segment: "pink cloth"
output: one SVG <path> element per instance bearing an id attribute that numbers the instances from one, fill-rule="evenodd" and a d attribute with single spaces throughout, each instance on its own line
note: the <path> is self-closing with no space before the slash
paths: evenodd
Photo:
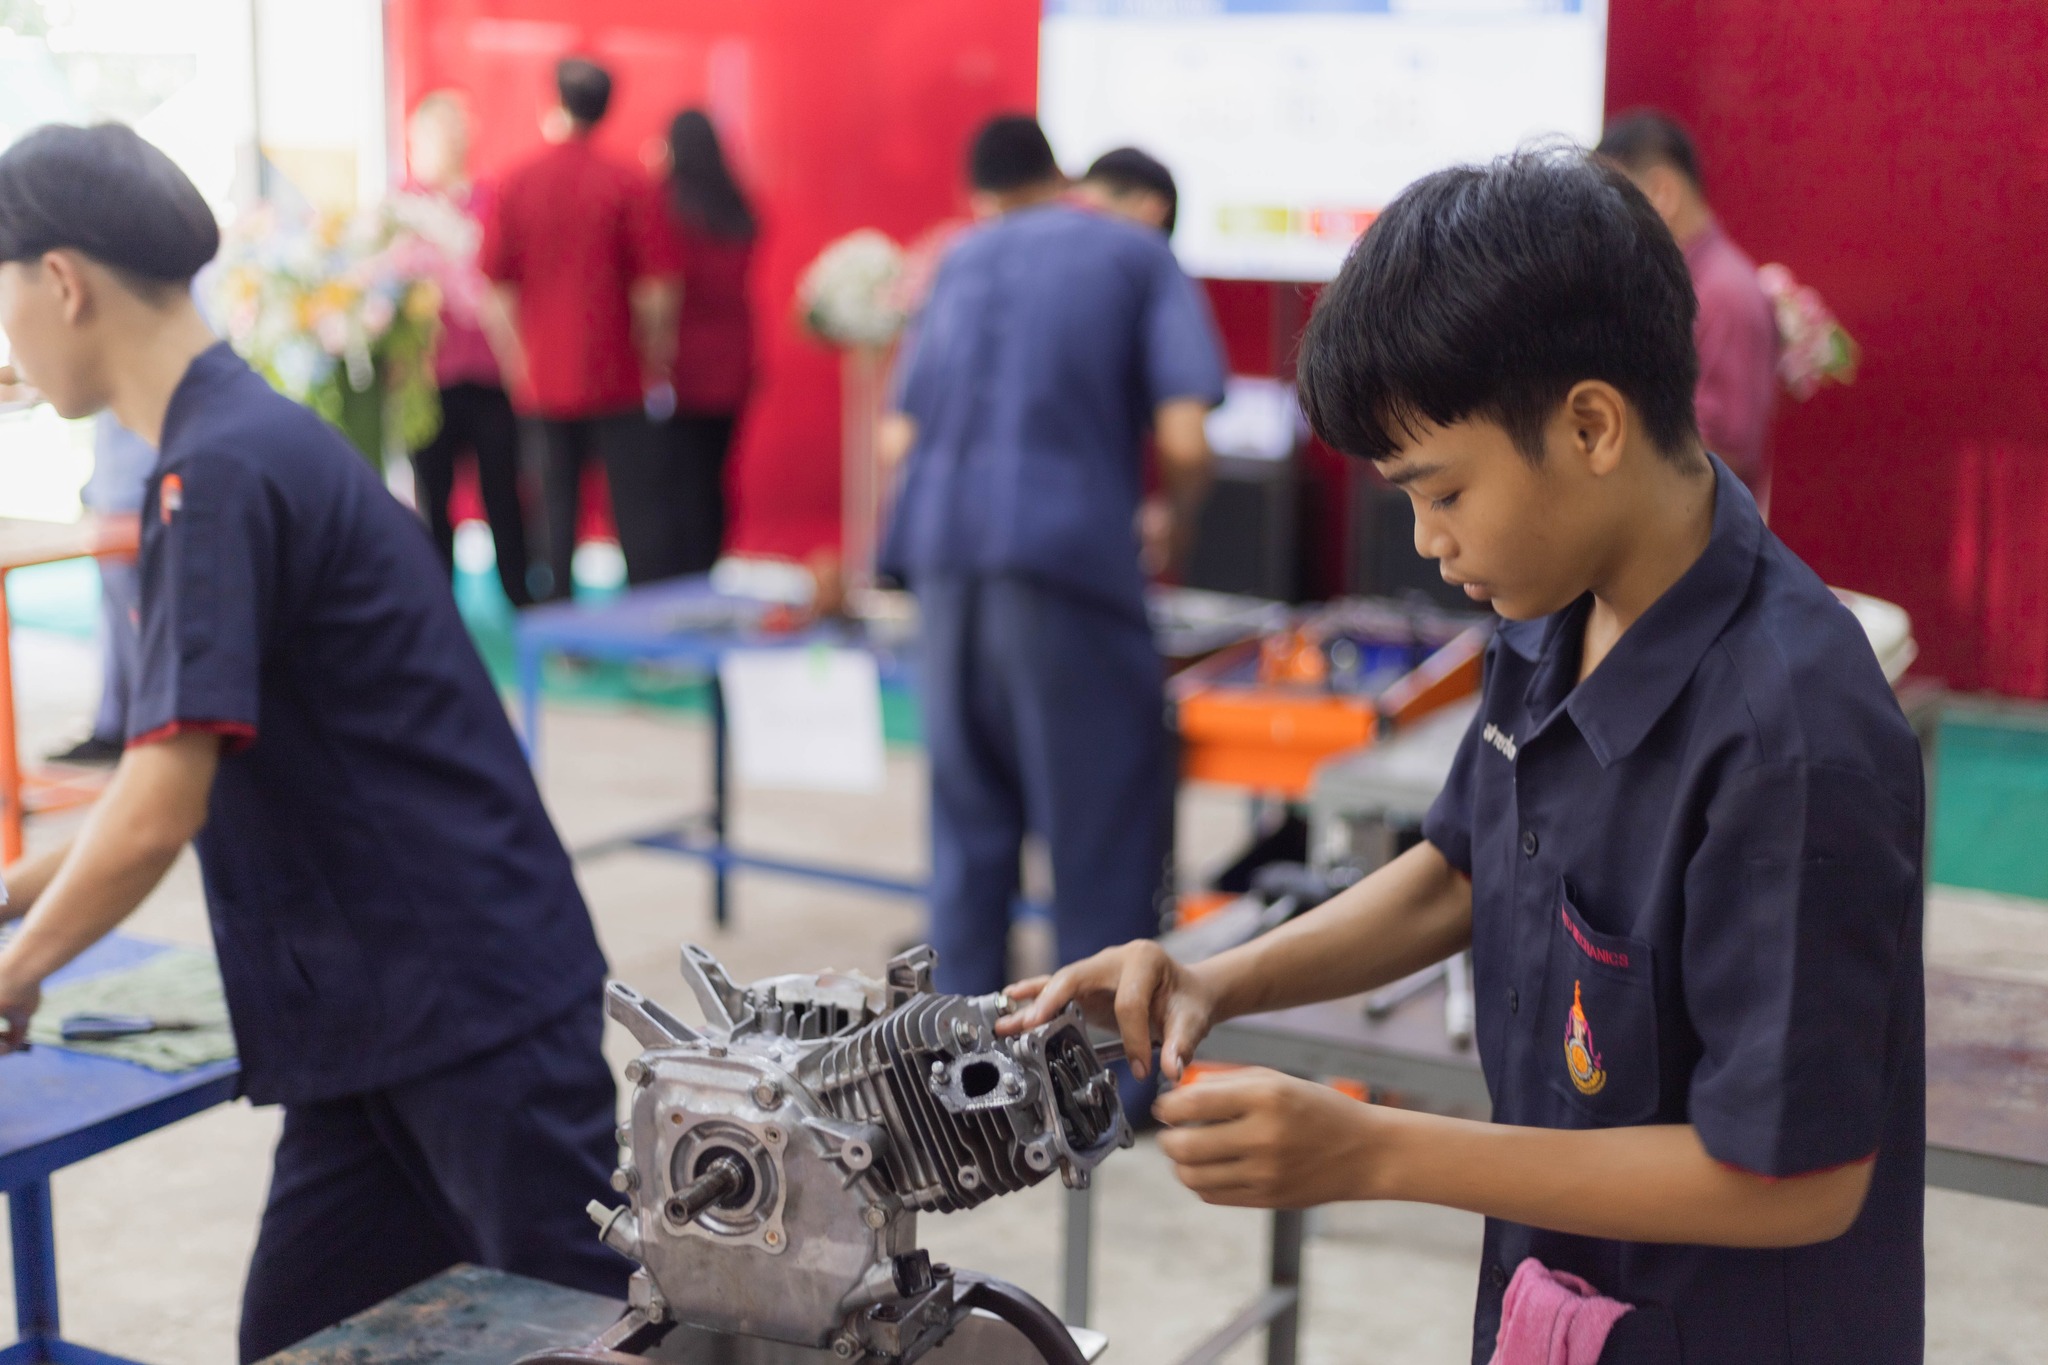
<path id="1" fill-rule="evenodd" d="M 1634 1307 L 1600 1295 L 1584 1280 L 1568 1273 L 1551 1271 L 1533 1257 L 1522 1260 L 1505 1292 L 1501 1324 L 1491 1365 L 1596 1365 L 1613 1325 Z"/>
<path id="2" fill-rule="evenodd" d="M 1684 253 L 1699 303 L 1694 332 L 1701 370 L 1694 400 L 1702 441 L 1731 467 L 1762 503 L 1769 489 L 1769 429 L 1778 386 L 1777 367 L 1779 338 L 1773 309 L 1758 280 L 1754 262 L 1715 225 L 1685 243 Z"/>

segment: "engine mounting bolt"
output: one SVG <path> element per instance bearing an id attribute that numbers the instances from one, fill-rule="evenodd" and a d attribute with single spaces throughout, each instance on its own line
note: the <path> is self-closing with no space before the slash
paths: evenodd
<path id="1" fill-rule="evenodd" d="M 1005 1079 L 1003 1087 L 1005 1093 L 1013 1096 L 1020 1095 L 1024 1088 L 1022 1080 L 1018 1076 L 1012 1075 Z"/>
<path id="2" fill-rule="evenodd" d="M 780 1105 L 783 1097 L 781 1089 L 777 1083 L 772 1080 L 763 1080 L 753 1088 L 753 1098 L 760 1107 L 772 1109 Z"/>
<path id="3" fill-rule="evenodd" d="M 863 1220 L 866 1226 L 874 1230 L 880 1230 L 885 1227 L 888 1219 L 887 1212 L 879 1206 L 870 1206 L 863 1211 Z"/>
<path id="4" fill-rule="evenodd" d="M 944 1061 L 934 1060 L 931 1065 L 931 1074 L 934 1080 L 943 1080 L 946 1075 L 946 1067 Z"/>
<path id="5" fill-rule="evenodd" d="M 638 1059 L 634 1059 L 626 1064 L 624 1071 L 625 1078 L 628 1082 L 636 1085 L 644 1083 L 648 1074 L 648 1069 L 643 1062 Z"/>
<path id="6" fill-rule="evenodd" d="M 628 1193 L 637 1188 L 639 1182 L 637 1171 L 632 1168 L 622 1166 L 613 1172 L 610 1181 L 611 1187 L 618 1193 Z"/>
<path id="7" fill-rule="evenodd" d="M 849 1336 L 842 1336 L 834 1341 L 832 1349 L 835 1356 L 843 1360 L 851 1360 L 859 1348 L 856 1342 Z"/>

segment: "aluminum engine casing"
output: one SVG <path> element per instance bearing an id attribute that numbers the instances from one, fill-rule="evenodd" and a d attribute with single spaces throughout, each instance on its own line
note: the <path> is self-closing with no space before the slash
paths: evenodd
<path id="1" fill-rule="evenodd" d="M 632 1301 L 652 1318 L 838 1351 L 842 1358 L 915 1358 L 949 1330 L 952 1284 L 916 1247 L 915 1214 L 963 1209 L 1037 1183 L 1056 1170 L 1075 1188 L 1110 1151 L 1132 1143 L 1111 1076 L 1098 1060 L 1077 1009 L 1017 1038 L 996 1038 L 1003 998 L 938 995 L 931 990 L 932 950 L 917 949 L 890 962 L 886 982 L 840 973 L 782 977 L 736 988 L 710 954 L 692 945 L 683 950 L 683 971 L 709 1022 L 692 1028 L 620 982 L 608 987 L 608 1010 L 648 1049 L 625 1070 L 633 1091 L 614 1187 L 631 1197 L 626 1210 L 592 1209 L 607 1243 L 640 1263 Z M 678 1221 L 678 1195 L 721 1160 L 738 1162 L 747 1174 L 742 1187 L 689 1222 Z"/>

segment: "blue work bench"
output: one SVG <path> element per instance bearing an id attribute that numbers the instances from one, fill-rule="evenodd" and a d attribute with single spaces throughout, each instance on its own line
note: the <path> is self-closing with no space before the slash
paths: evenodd
<path id="1" fill-rule="evenodd" d="M 170 1076 L 138 1065 L 62 1048 L 39 1046 L 25 1052 L 0 1057 L 0 1189 L 8 1200 L 19 1340 L 0 1350 L 0 1365 L 54 1362 L 58 1365 L 133 1365 L 123 1359 L 61 1338 L 50 1177 L 58 1170 L 236 1097 L 240 1064 L 231 1059 Z M 116 935 L 95 946 L 45 983 L 52 986 L 135 965 L 167 949 L 161 945 Z"/>
<path id="2" fill-rule="evenodd" d="M 909 686 L 911 639 L 883 639 L 861 623 L 833 620 L 777 633 L 763 627 L 774 603 L 717 592 L 705 577 L 692 577 L 641 587 L 598 606 L 558 604 L 528 610 L 518 617 L 515 646 L 522 735 L 530 761 L 538 762 L 540 744 L 543 667 L 547 655 L 662 667 L 702 678 L 708 690 L 712 753 L 712 777 L 709 809 L 678 824 L 632 834 L 598 847 L 578 849 L 579 857 L 620 847 L 637 847 L 701 859 L 711 864 L 715 923 L 723 928 L 730 919 L 729 873 L 736 867 L 802 877 L 850 888 L 922 900 L 926 885 L 855 869 L 744 852 L 729 842 L 731 799 L 729 733 L 719 665 L 729 651 L 821 647 L 864 649 L 875 657 L 883 687 Z"/>

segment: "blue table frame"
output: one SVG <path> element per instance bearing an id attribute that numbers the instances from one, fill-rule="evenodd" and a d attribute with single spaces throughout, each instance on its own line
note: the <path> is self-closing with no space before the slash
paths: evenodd
<path id="1" fill-rule="evenodd" d="M 876 643 L 857 624 L 825 623 L 794 632 L 770 634 L 759 625 L 772 603 L 717 593 L 706 578 L 696 576 L 634 589 L 600 606 L 552 605 L 521 613 L 515 640 L 522 734 L 529 761 L 538 763 L 543 662 L 550 652 L 623 663 L 654 664 L 696 674 L 707 679 L 713 750 L 711 805 L 700 817 L 576 851 L 585 857 L 625 847 L 637 847 L 701 859 L 712 866 L 714 923 L 722 929 L 730 919 L 729 873 L 736 867 L 801 877 L 874 893 L 924 900 L 928 885 L 849 868 L 749 854 L 732 846 L 727 837 L 731 807 L 728 728 L 718 663 L 731 650 L 801 648 L 819 645 L 866 650 L 875 656 L 884 685 L 906 685 L 911 672 L 901 648 Z"/>
<path id="2" fill-rule="evenodd" d="M 62 1339 L 60 1332 L 50 1177 L 57 1170 L 236 1097 L 240 1065 L 232 1059 L 170 1076 L 133 1064 L 59 1048 L 39 1047 L 0 1058 L 0 1189 L 8 1198 L 19 1341 L 0 1350 L 0 1365 L 55 1362 L 59 1365 L 135 1365 L 121 1358 Z M 119 936 L 103 941 L 50 980 L 54 984 L 127 967 L 165 950 L 161 945 Z"/>

